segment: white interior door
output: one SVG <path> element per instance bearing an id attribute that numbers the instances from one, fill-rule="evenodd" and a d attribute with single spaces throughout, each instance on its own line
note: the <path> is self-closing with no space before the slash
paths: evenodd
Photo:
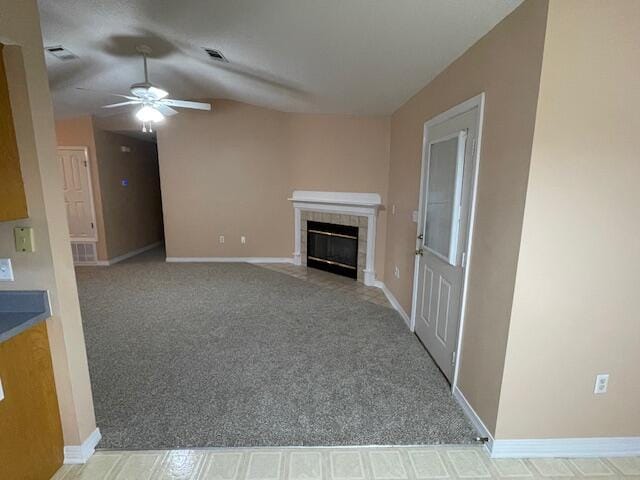
<path id="1" fill-rule="evenodd" d="M 418 240 L 418 254 L 417 297 L 415 323 L 415 331 L 448 380 L 452 383 L 455 364 L 461 311 L 461 306 L 474 174 L 474 153 L 478 128 L 479 108 L 475 107 L 469 111 L 429 126 L 422 186 L 422 215 Z"/>
<path id="2" fill-rule="evenodd" d="M 63 182 L 64 194 L 71 240 L 97 241 L 97 237 L 95 225 L 95 215 L 91 185 L 88 156 L 86 148 L 64 147 L 58 149 L 58 160 Z"/>

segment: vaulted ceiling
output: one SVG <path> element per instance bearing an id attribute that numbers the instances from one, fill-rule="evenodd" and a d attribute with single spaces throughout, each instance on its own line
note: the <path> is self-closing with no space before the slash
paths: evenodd
<path id="1" fill-rule="evenodd" d="M 128 94 L 128 86 L 143 79 L 142 64 L 135 45 L 146 44 L 154 49 L 149 65 L 151 81 L 169 91 L 174 98 L 191 99 L 227 98 L 286 111 L 362 114 L 390 114 L 434 77 L 517 6 L 520 0 L 138 0 L 39 0 L 45 46 L 62 45 L 77 55 L 77 59 L 64 61 L 46 53 L 56 115 L 67 116 L 100 112 L 100 106 L 113 101 L 115 97 L 78 91 L 76 86 Z M 214 62 L 204 51 L 203 46 L 222 51 L 230 63 Z"/>

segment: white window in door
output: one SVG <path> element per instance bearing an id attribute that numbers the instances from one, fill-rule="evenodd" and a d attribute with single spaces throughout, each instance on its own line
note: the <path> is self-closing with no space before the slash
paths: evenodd
<path id="1" fill-rule="evenodd" d="M 465 267 L 464 259 L 468 243 L 474 172 L 474 140 L 478 135 L 480 116 L 478 105 L 462 112 L 439 120 L 427 122 L 425 129 L 426 138 L 421 191 L 421 213 L 417 244 L 416 283 L 414 294 L 415 332 L 449 381 L 453 381 L 462 308 L 462 297 Z"/>
<path id="2" fill-rule="evenodd" d="M 95 216 L 87 150 L 83 147 L 60 147 L 58 151 L 58 162 L 63 181 L 63 188 L 70 234 L 72 240 L 98 241 L 95 223 Z"/>
<path id="3" fill-rule="evenodd" d="M 426 218 L 424 225 L 424 247 L 438 257 L 452 265 L 456 265 L 462 192 L 462 174 L 464 167 L 464 160 L 467 131 L 460 131 L 452 136 L 430 143 L 427 179 Z"/>

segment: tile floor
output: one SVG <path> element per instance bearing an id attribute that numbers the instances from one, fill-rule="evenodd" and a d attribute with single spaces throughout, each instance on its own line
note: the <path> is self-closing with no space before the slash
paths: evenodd
<path id="1" fill-rule="evenodd" d="M 260 480 L 357 480 L 432 479 L 436 480 L 505 479 L 590 479 L 640 479 L 640 457 L 572 459 L 489 459 L 481 446 L 438 446 L 433 447 L 369 447 L 347 448 L 282 448 L 145 451 L 98 451 L 86 465 L 65 466 L 54 476 L 55 480 L 197 480 L 227 479 Z"/>
<path id="2" fill-rule="evenodd" d="M 256 264 L 259 266 L 305 280 L 328 289 L 336 290 L 363 300 L 387 307 L 392 308 L 385 295 L 382 290 L 376 287 L 367 286 L 360 282 L 328 272 L 304 266 L 298 266 L 291 264 L 279 264 Z"/>

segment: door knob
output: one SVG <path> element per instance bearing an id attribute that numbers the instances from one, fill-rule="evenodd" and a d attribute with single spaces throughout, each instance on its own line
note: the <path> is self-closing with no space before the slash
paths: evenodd
<path id="1" fill-rule="evenodd" d="M 418 235 L 417 238 L 421 240 L 425 237 L 424 236 L 422 233 Z"/>

